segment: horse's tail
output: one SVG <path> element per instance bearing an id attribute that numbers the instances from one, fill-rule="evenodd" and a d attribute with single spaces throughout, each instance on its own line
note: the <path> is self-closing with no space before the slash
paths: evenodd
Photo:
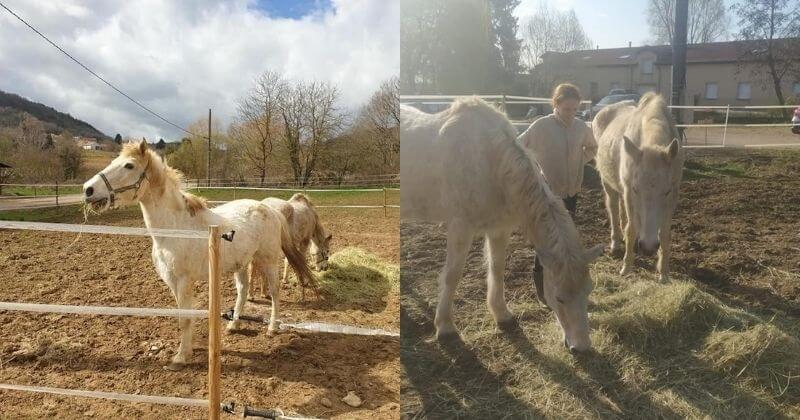
<path id="1" fill-rule="evenodd" d="M 281 244 L 282 250 L 289 264 L 295 272 L 300 283 L 303 288 L 311 286 L 319 297 L 318 287 L 316 279 L 307 263 L 305 256 L 297 248 L 294 240 L 288 228 L 288 223 L 284 217 L 280 217 L 281 223 Z"/>

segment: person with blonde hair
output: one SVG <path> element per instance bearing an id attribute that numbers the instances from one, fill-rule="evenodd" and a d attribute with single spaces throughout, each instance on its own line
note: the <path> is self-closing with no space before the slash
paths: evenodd
<path id="1" fill-rule="evenodd" d="M 557 196 L 562 198 L 566 208 L 573 218 L 576 212 L 578 195 L 582 185 L 584 166 L 596 156 L 597 145 L 589 125 L 575 116 L 581 101 L 581 96 L 577 87 L 568 83 L 561 83 L 554 89 L 552 99 L 553 113 L 538 119 L 517 139 L 520 145 L 531 151 L 539 164 L 552 192 Z M 538 300 L 546 306 L 543 285 L 543 268 L 537 255 L 534 261 L 533 278 Z"/>

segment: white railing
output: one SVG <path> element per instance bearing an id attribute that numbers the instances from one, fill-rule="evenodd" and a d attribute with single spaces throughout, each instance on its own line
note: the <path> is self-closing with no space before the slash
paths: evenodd
<path id="1" fill-rule="evenodd" d="M 532 104 L 552 105 L 552 98 L 505 95 L 400 95 L 400 102 L 412 105 L 416 104 L 429 105 L 444 105 L 449 104 L 456 98 L 467 96 L 474 96 L 499 105 L 505 110 L 507 105 L 520 104 Z M 581 107 L 591 107 L 592 102 L 588 100 L 584 100 L 580 102 Z M 522 120 L 516 120 L 511 123 L 518 125 L 531 123 L 530 121 Z"/>
<path id="2" fill-rule="evenodd" d="M 152 229 L 96 225 L 83 225 L 31 222 L 0 221 L 0 229 L 30 230 L 73 233 L 78 232 L 97 234 L 154 236 L 187 239 L 207 239 L 209 256 L 209 301 L 207 310 L 167 308 L 151 308 L 66 305 L 13 302 L 0 302 L 0 311 L 14 311 L 87 315 L 161 317 L 195 318 L 208 319 L 208 398 L 204 399 L 119 393 L 113 392 L 71 389 L 0 383 L 0 389 L 38 393 L 44 393 L 68 396 L 117 400 L 142 403 L 202 407 L 207 407 L 209 419 L 219 419 L 221 411 L 231 412 L 232 408 L 221 403 L 221 349 L 220 304 L 221 300 L 220 283 L 222 279 L 220 247 L 221 233 L 218 226 L 209 226 L 208 231 L 200 231 L 169 229 Z M 298 329 L 323 333 L 399 337 L 399 332 L 386 330 L 320 322 L 280 323 L 279 329 Z M 275 418 L 290 419 L 299 417 L 281 415 Z"/>
<path id="3" fill-rule="evenodd" d="M 712 148 L 735 147 L 750 148 L 787 147 L 800 146 L 800 135 L 797 143 L 751 144 L 732 146 L 727 143 L 727 131 L 729 127 L 757 128 L 772 127 L 791 127 L 792 123 L 774 123 L 770 124 L 762 123 L 744 124 L 746 123 L 733 124 L 729 123 L 730 114 L 731 110 L 785 109 L 796 108 L 795 105 L 701 105 L 684 105 L 680 106 L 672 106 L 668 108 L 680 109 L 725 110 L 725 122 L 721 124 L 676 124 L 680 128 L 723 128 L 722 144 L 716 145 L 690 145 L 685 147 L 694 148 Z M 551 98 L 504 95 L 474 95 L 490 102 L 499 103 L 504 109 L 506 104 L 551 104 Z M 400 102 L 411 104 L 422 104 L 443 105 L 451 103 L 456 98 L 469 95 L 401 95 Z M 522 120 L 511 120 L 512 124 L 519 125 L 530 124 L 530 121 Z M 591 106 L 591 101 L 585 100 L 580 104 Z"/>
<path id="4" fill-rule="evenodd" d="M 192 190 L 225 190 L 232 191 L 234 200 L 237 199 L 237 192 L 242 191 L 287 192 L 301 192 L 306 193 L 310 192 L 316 194 L 350 192 L 365 193 L 370 193 L 383 192 L 383 203 L 374 205 L 355 205 L 351 204 L 333 205 L 314 205 L 318 208 L 366 209 L 384 209 L 384 215 L 388 217 L 388 209 L 401 207 L 395 204 L 389 204 L 388 196 L 388 192 L 393 191 L 400 191 L 400 189 L 388 187 L 384 188 L 326 189 L 292 188 L 243 187 L 237 186 L 202 186 L 198 187 L 188 187 Z M 62 205 L 59 201 L 59 197 L 63 197 L 63 195 L 50 195 L 44 196 L 40 195 L 38 196 L 12 196 L 0 197 L 0 200 L 16 200 L 36 198 L 55 198 L 54 204 L 40 204 L 33 206 L 27 206 L 20 208 L 25 210 L 58 207 Z M 42 184 L 2 184 L 5 185 L 10 185 L 31 187 L 44 185 Z M 223 204 L 229 201 L 208 201 L 212 204 Z M 142 229 L 142 231 L 147 237 L 147 230 Z M 70 205 L 76 205 L 81 203 L 73 203 Z M 85 225 L 74 225 L 85 227 Z M 62 226 L 62 224 L 55 224 Z"/>
<path id="5" fill-rule="evenodd" d="M 221 280 L 220 251 L 220 231 L 218 226 L 209 226 L 208 231 L 162 230 L 152 233 L 162 237 L 208 239 L 209 265 L 209 302 L 207 310 L 201 310 L 166 308 L 144 308 L 62 305 L 10 302 L 0 302 L 0 310 L 89 315 L 133 316 L 156 316 L 202 318 L 208 318 L 208 399 L 197 399 L 163 396 L 155 396 L 98 391 L 55 388 L 14 384 L 0 384 L 0 389 L 71 396 L 120 400 L 142 403 L 208 407 L 208 419 L 219 419 L 221 410 L 220 367 L 221 336 L 220 321 L 220 302 L 221 298 L 219 284 Z M 75 232 L 76 226 L 86 233 L 124 235 L 140 235 L 144 229 L 137 228 L 91 225 L 63 225 L 63 229 L 53 223 L 15 222 L 3 221 L 0 224 L 1 229 L 13 229 L 70 232 Z"/>
<path id="6" fill-rule="evenodd" d="M 731 146 L 727 144 L 727 132 L 729 127 L 757 128 L 772 127 L 792 127 L 793 123 L 729 123 L 730 114 L 731 110 L 748 110 L 771 109 L 793 109 L 798 107 L 794 105 L 731 105 L 682 105 L 668 106 L 668 108 L 673 109 L 704 110 L 725 110 L 725 119 L 723 124 L 710 123 L 688 124 L 675 124 L 679 128 L 723 128 L 722 144 L 716 145 L 691 145 L 685 146 L 691 148 L 720 148 L 731 147 L 754 148 L 779 147 L 793 147 L 800 146 L 800 137 L 798 143 L 762 144 L 747 144 L 739 146 Z"/>

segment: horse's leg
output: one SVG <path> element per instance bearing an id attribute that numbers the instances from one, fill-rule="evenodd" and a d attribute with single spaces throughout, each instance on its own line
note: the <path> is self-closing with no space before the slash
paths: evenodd
<path id="1" fill-rule="evenodd" d="M 234 310 L 233 320 L 230 321 L 227 326 L 227 330 L 230 331 L 239 329 L 241 324 L 240 317 L 244 307 L 246 295 L 248 289 L 249 275 L 247 268 L 243 268 L 235 272 L 234 275 L 236 285 L 237 295 Z"/>
<path id="2" fill-rule="evenodd" d="M 288 284 L 289 268 L 288 259 L 284 258 L 284 265 L 282 279 L 282 283 L 284 284 Z"/>
<path id="3" fill-rule="evenodd" d="M 193 318 L 179 318 L 179 328 L 181 332 L 181 336 L 180 343 L 175 355 L 173 356 L 171 364 L 167 368 L 171 370 L 179 370 L 190 359 L 193 349 Z M 179 309 L 191 309 L 193 305 L 193 292 L 190 281 L 180 280 L 173 284 L 168 283 L 176 300 Z"/>
<path id="4" fill-rule="evenodd" d="M 499 328 L 504 329 L 508 329 L 514 325 L 514 320 L 512 312 L 508 309 L 504 294 L 504 275 L 506 263 L 506 254 L 510 233 L 506 231 L 494 232 L 486 235 L 485 252 L 488 267 L 487 272 L 487 304 Z"/>
<path id="5" fill-rule="evenodd" d="M 248 300 L 254 299 L 256 295 L 257 283 L 256 278 L 257 280 L 259 268 L 255 264 L 255 262 L 251 262 L 248 266 L 249 277 L 250 279 L 248 295 Z"/>
<path id="6" fill-rule="evenodd" d="M 473 236 L 472 232 L 462 223 L 452 222 L 448 224 L 447 245 L 447 253 L 445 265 L 439 277 L 439 300 L 434 321 L 437 331 L 437 338 L 441 339 L 457 334 L 452 315 L 452 306 L 456 287 L 462 276 L 466 259 Z"/>
<path id="7" fill-rule="evenodd" d="M 632 271 L 635 260 L 635 251 L 636 233 L 634 225 L 634 221 L 635 217 L 633 213 L 633 205 L 631 202 L 629 197 L 623 195 L 625 213 L 626 215 L 625 238 L 625 252 L 623 260 L 623 266 L 620 272 L 620 275 L 627 275 Z"/>
<path id="8" fill-rule="evenodd" d="M 268 335 L 271 336 L 275 334 L 277 324 L 279 309 L 279 296 L 281 284 L 281 280 L 279 276 L 280 264 L 279 259 L 276 261 L 271 261 L 266 264 L 265 270 L 261 273 L 267 280 L 272 303 L 268 329 Z"/>
<path id="9" fill-rule="evenodd" d="M 666 219 L 660 228 L 659 237 L 660 244 L 658 258 L 658 270 L 660 274 L 660 282 L 669 282 L 669 265 L 671 241 L 671 214 L 668 214 Z"/>
<path id="10" fill-rule="evenodd" d="M 613 255 L 620 253 L 622 249 L 622 237 L 620 217 L 620 194 L 604 183 L 605 201 L 607 210 L 609 217 L 609 222 L 611 230 L 611 241 L 610 250 Z"/>

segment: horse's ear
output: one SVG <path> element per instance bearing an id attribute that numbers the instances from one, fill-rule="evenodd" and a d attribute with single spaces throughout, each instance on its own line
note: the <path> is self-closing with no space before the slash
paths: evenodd
<path id="1" fill-rule="evenodd" d="M 599 244 L 587 250 L 585 253 L 586 262 L 588 263 L 592 262 L 604 254 L 605 250 L 605 246 L 603 244 Z"/>
<path id="2" fill-rule="evenodd" d="M 669 160 L 673 160 L 677 155 L 680 147 L 678 138 L 674 138 L 670 144 L 667 149 L 667 155 L 669 159 Z"/>
<path id="3" fill-rule="evenodd" d="M 641 150 L 626 136 L 623 135 L 623 141 L 625 150 L 630 156 L 636 158 L 634 159 L 638 161 L 642 154 Z"/>
<path id="4" fill-rule="evenodd" d="M 143 138 L 139 145 L 139 150 L 141 155 L 144 156 L 148 148 L 147 142 L 145 138 Z"/>

